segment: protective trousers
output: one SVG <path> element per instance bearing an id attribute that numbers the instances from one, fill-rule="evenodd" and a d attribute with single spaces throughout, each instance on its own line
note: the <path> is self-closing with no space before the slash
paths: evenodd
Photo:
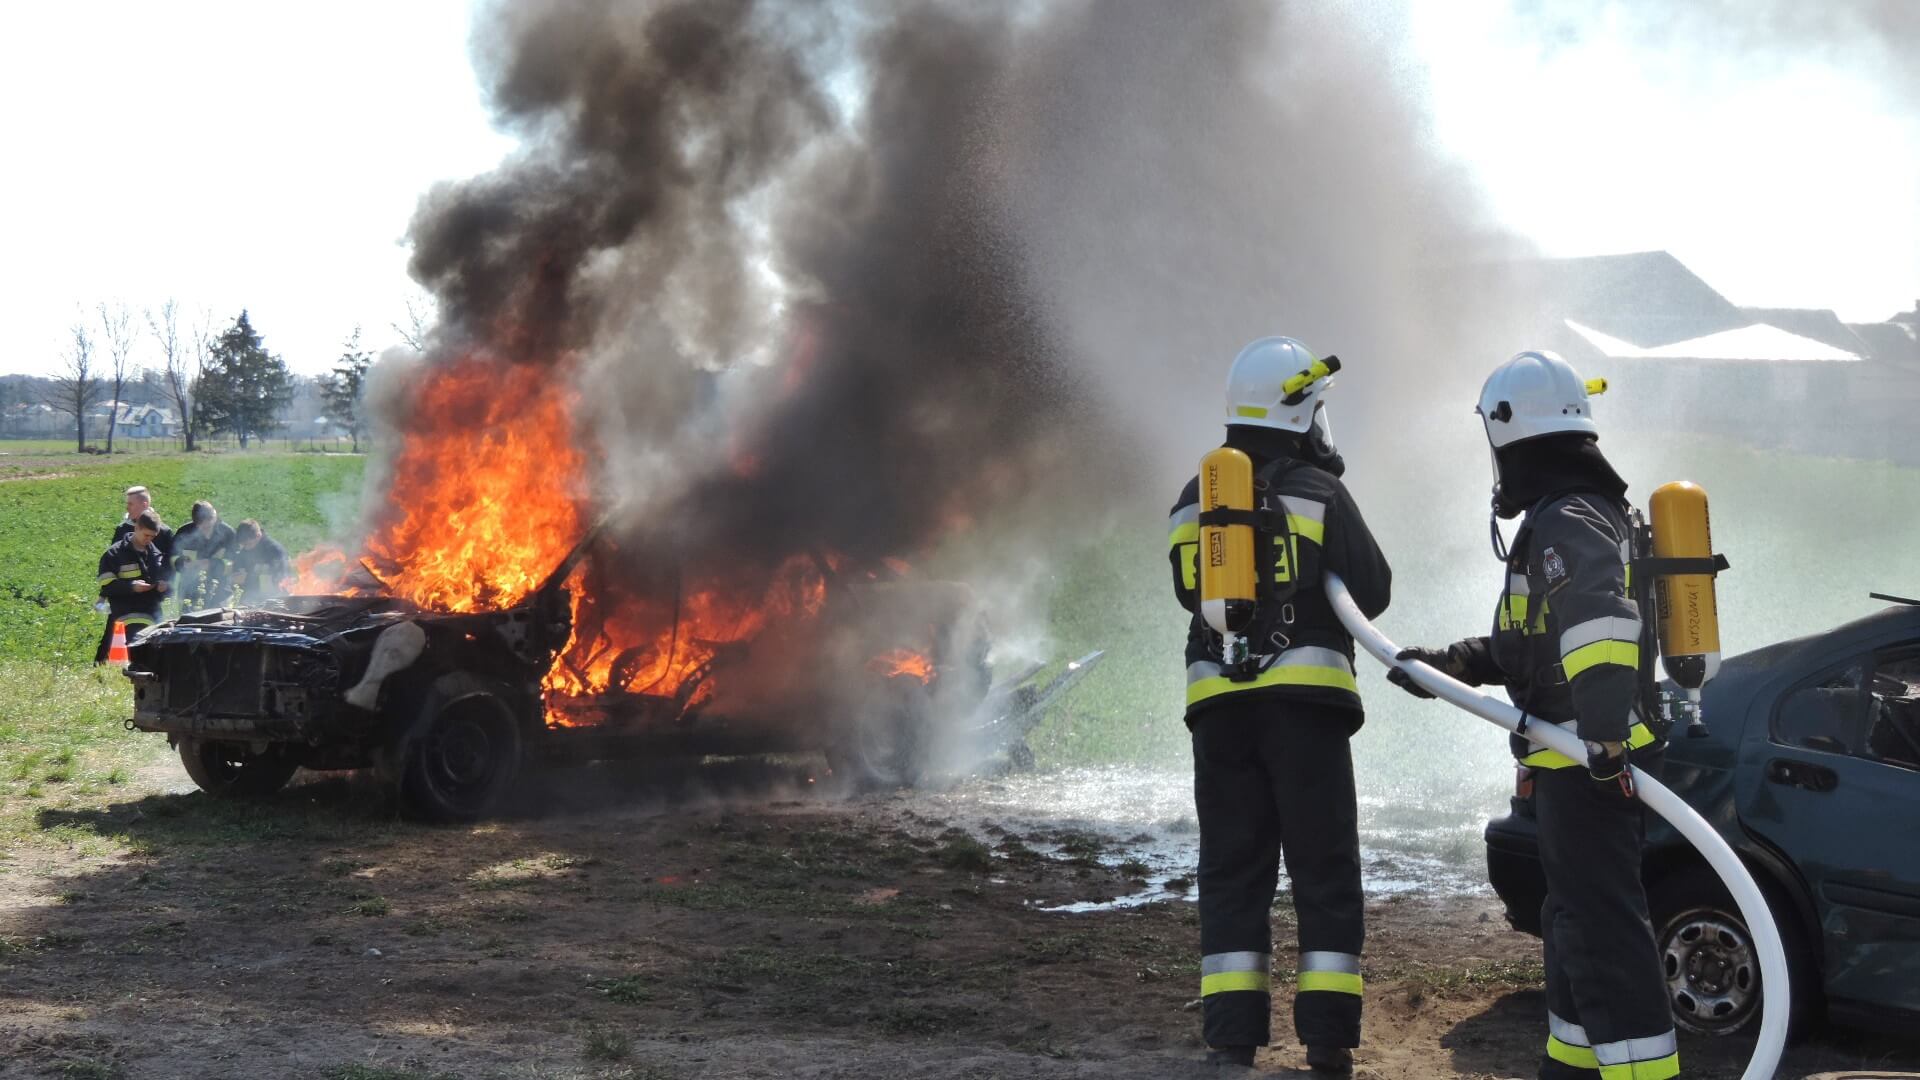
<path id="1" fill-rule="evenodd" d="M 1364 920 L 1354 784 L 1349 739 L 1358 715 L 1351 709 L 1267 698 L 1245 702 L 1223 701 L 1199 714 L 1193 723 L 1196 806 L 1200 829 L 1199 888 L 1204 1039 L 1212 1047 L 1258 1046 L 1270 1043 L 1271 915 L 1282 851 L 1290 880 L 1299 936 L 1294 1020 L 1296 1034 L 1304 1045 L 1351 1048 L 1359 1045 L 1362 1006 L 1360 965 Z"/>
<path id="2" fill-rule="evenodd" d="M 1595 781 L 1583 767 L 1534 770 L 1539 846 L 1548 888 L 1541 915 L 1550 1038 L 1538 1075 L 1544 1080 L 1666 1080 L 1679 1074 L 1678 1054 L 1664 974 L 1654 939 L 1640 873 L 1644 830 L 1643 807 L 1614 781 Z M 1633 763 L 1657 775 L 1660 754 L 1636 753 Z"/>

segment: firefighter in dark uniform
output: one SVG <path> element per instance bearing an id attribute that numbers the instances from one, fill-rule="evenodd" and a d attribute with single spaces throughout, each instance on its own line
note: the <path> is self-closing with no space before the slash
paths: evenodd
<path id="1" fill-rule="evenodd" d="M 1222 637 L 1205 622 L 1196 596 L 1201 512 L 1198 479 L 1187 482 L 1171 515 L 1170 554 L 1175 594 L 1192 615 L 1187 646 L 1187 724 L 1192 733 L 1200 846 L 1198 871 L 1204 1032 L 1212 1063 L 1251 1065 L 1255 1048 L 1270 1043 L 1271 911 L 1283 852 L 1299 929 L 1294 998 L 1294 1028 L 1315 1071 L 1349 1074 L 1361 1027 L 1363 903 L 1350 737 L 1363 723 L 1350 638 L 1335 617 L 1320 585 L 1323 572 L 1339 573 L 1369 617 L 1387 608 L 1391 572 L 1340 477 L 1345 468 L 1332 443 L 1321 398 L 1333 380 L 1319 376 L 1293 393 L 1282 386 L 1317 363 L 1300 342 L 1278 336 L 1254 341 L 1236 358 L 1229 378 L 1226 445 L 1247 453 L 1255 469 L 1255 505 L 1286 525 L 1260 541 L 1272 574 L 1272 602 L 1261 602 L 1249 637 L 1260 674 L 1240 682 L 1223 675 Z"/>
<path id="2" fill-rule="evenodd" d="M 1515 754 L 1532 773 L 1540 852 L 1548 888 L 1542 912 L 1549 1033 L 1538 1076 L 1544 1079 L 1664 1080 L 1679 1075 L 1679 1063 L 1667 989 L 1640 877 L 1644 822 L 1632 790 L 1628 762 L 1657 774 L 1665 742 L 1649 727 L 1651 666 L 1656 644 L 1631 591 L 1630 560 L 1635 556 L 1625 484 L 1599 450 L 1590 399 L 1605 383 L 1585 383 L 1565 360 L 1550 352 L 1524 352 L 1497 369 L 1483 388 L 1479 409 L 1496 461 L 1494 509 L 1499 518 L 1523 517 L 1511 547 L 1502 546 L 1497 521 L 1492 531 L 1506 574 L 1491 636 L 1460 641 L 1444 649 L 1407 648 L 1399 658 L 1423 661 L 1465 683 L 1505 685 L 1514 704 L 1537 722 L 1574 729 L 1585 742 L 1588 760 L 1578 762 L 1515 735 Z M 1429 697 L 1396 668 L 1389 678 L 1419 696 Z"/>
<path id="3" fill-rule="evenodd" d="M 163 526 L 151 509 L 146 509 L 133 519 L 131 528 L 125 537 L 112 543 L 101 556 L 97 581 L 102 595 L 108 604 L 107 624 L 96 654 L 95 664 L 104 663 L 108 657 L 115 623 L 122 623 L 128 636 L 160 620 L 162 599 L 167 590 L 165 557 L 157 540 Z"/>

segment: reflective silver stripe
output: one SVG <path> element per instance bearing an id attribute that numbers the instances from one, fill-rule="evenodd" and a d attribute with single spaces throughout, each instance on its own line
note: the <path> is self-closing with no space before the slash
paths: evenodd
<path id="1" fill-rule="evenodd" d="M 1639 642 L 1642 625 L 1638 617 L 1604 616 L 1579 623 L 1563 631 L 1560 641 L 1561 656 L 1565 657 L 1581 647 L 1601 641 L 1614 640 L 1635 644 Z"/>
<path id="2" fill-rule="evenodd" d="M 1569 1022 L 1549 1010 L 1548 1015 L 1550 1034 L 1562 1042 L 1579 1047 L 1590 1047 L 1587 1034 L 1583 1026 Z"/>
<path id="3" fill-rule="evenodd" d="M 1240 951 L 1205 955 L 1202 959 L 1202 970 L 1203 976 L 1235 972 L 1266 972 L 1270 970 L 1271 962 L 1270 954 L 1250 951 Z"/>
<path id="4" fill-rule="evenodd" d="M 1509 574 L 1508 591 L 1511 596 L 1529 596 L 1530 592 L 1529 579 L 1524 575 Z"/>
<path id="5" fill-rule="evenodd" d="M 1197 504 L 1191 504 L 1175 511 L 1171 516 L 1169 522 L 1169 531 L 1175 530 L 1184 525 L 1197 525 L 1200 509 Z"/>
<path id="6" fill-rule="evenodd" d="M 1336 972 L 1355 975 L 1360 975 L 1361 958 L 1359 955 L 1328 951 L 1309 951 L 1300 953 L 1299 971 L 1313 971 Z"/>
<path id="7" fill-rule="evenodd" d="M 1344 653 L 1329 648 L 1314 646 L 1300 646 L 1283 651 L 1271 667 L 1306 666 L 1334 668 L 1353 674 L 1352 663 Z"/>
<path id="8" fill-rule="evenodd" d="M 1345 654 L 1336 650 L 1314 646 L 1301 646 L 1283 651 L 1266 670 L 1279 667 L 1304 666 L 1335 668 L 1353 674 L 1352 664 Z M 1187 684 L 1191 685 L 1206 679 L 1222 677 L 1224 673 L 1220 664 L 1208 661 L 1190 663 L 1187 669 Z"/>
<path id="9" fill-rule="evenodd" d="M 1677 1039 L 1672 1029 L 1660 1035 L 1595 1044 L 1592 1049 L 1601 1065 L 1606 1066 L 1658 1060 L 1677 1053 Z"/>
<path id="10" fill-rule="evenodd" d="M 1283 495 L 1280 499 L 1284 511 L 1288 514 L 1324 524 L 1326 504 L 1317 500 L 1287 495 Z"/>
<path id="11" fill-rule="evenodd" d="M 1625 565 L 1631 561 L 1631 540 L 1622 540 L 1619 544 L 1619 553 L 1622 564 Z"/>

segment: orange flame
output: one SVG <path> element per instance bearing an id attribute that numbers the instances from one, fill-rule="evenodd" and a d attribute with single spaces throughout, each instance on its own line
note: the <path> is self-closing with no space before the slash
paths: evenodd
<path id="1" fill-rule="evenodd" d="M 868 669 L 887 678 L 904 677 L 914 677 L 924 684 L 930 684 L 935 676 L 934 666 L 930 658 L 918 652 L 903 648 L 891 650 L 872 659 L 868 664 Z"/>
<path id="2" fill-rule="evenodd" d="M 467 358 L 434 369 L 416 395 L 407 438 L 393 461 L 387 518 L 365 543 L 391 592 L 433 610 L 462 612 L 510 606 L 528 595 L 574 546 L 585 527 L 574 495 L 582 488 L 586 460 L 575 444 L 572 417 L 573 395 L 553 370 Z"/>

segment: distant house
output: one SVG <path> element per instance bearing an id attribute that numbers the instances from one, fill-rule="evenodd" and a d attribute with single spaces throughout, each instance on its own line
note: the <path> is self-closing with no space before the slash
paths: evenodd
<path id="1" fill-rule="evenodd" d="M 116 419 L 116 429 L 121 436 L 132 438 L 170 438 L 179 434 L 179 424 L 170 410 L 160 407 L 148 405 L 124 406 L 119 412 Z"/>

